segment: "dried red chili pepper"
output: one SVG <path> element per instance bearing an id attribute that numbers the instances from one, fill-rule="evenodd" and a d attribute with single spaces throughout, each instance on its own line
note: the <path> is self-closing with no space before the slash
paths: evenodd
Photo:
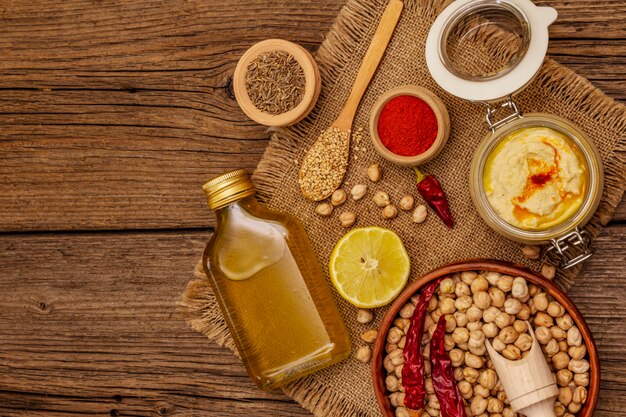
<path id="1" fill-rule="evenodd" d="M 445 349 L 444 340 L 446 321 L 443 315 L 439 320 L 435 331 L 431 339 L 430 353 L 430 357 L 432 364 L 432 377 L 434 390 L 440 405 L 440 414 L 444 417 L 466 417 L 465 403 L 459 391 L 454 378 L 454 370 L 448 353 Z"/>
<path id="2" fill-rule="evenodd" d="M 406 337 L 405 347 L 403 352 L 404 364 L 402 370 L 402 384 L 405 390 L 405 398 L 404 403 L 406 407 L 416 410 L 423 408 L 425 391 L 424 380 L 424 360 L 422 352 L 422 340 L 424 332 L 424 323 L 428 304 L 439 284 L 441 280 L 441 278 L 427 286 L 422 290 L 414 311 Z"/>
<path id="3" fill-rule="evenodd" d="M 422 197 L 441 219 L 447 227 L 452 228 L 454 224 L 454 220 L 450 210 L 446 196 L 438 180 L 432 175 L 425 176 L 417 167 L 413 167 L 417 176 L 417 189 Z"/>

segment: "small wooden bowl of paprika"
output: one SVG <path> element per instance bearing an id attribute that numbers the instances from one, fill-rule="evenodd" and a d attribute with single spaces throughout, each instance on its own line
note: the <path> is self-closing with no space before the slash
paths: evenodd
<path id="1" fill-rule="evenodd" d="M 380 97 L 373 107 L 370 118 L 370 134 L 374 146 L 378 153 L 386 159 L 397 164 L 407 166 L 416 166 L 426 163 L 434 158 L 441 152 L 447 141 L 450 129 L 450 119 L 445 104 L 431 91 L 422 87 L 411 85 L 405 85 L 388 91 Z"/>
<path id="2" fill-rule="evenodd" d="M 522 277 L 528 282 L 541 288 L 562 305 L 580 331 L 587 351 L 589 365 L 589 382 L 587 388 L 587 400 L 580 410 L 573 414 L 577 417 L 592 417 L 598 400 L 600 385 L 600 365 L 598 353 L 593 336 L 583 316 L 568 296 L 557 285 L 523 266 L 508 262 L 490 259 L 468 259 L 445 265 L 425 274 L 416 280 L 399 295 L 386 313 L 380 325 L 372 356 L 372 379 L 376 398 L 383 417 L 395 417 L 395 407 L 391 404 L 385 384 L 386 371 L 383 364 L 388 333 L 403 306 L 415 295 L 419 294 L 429 284 L 441 278 L 465 271 L 491 271 L 515 277 Z"/>

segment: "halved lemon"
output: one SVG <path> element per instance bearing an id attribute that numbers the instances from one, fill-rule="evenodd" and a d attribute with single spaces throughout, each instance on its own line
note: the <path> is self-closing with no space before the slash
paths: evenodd
<path id="1" fill-rule="evenodd" d="M 390 230 L 378 227 L 354 228 L 339 240 L 332 253 L 329 267 L 331 280 L 340 295 L 355 306 L 362 308 L 373 308 L 382 306 L 387 304 L 395 298 L 406 284 L 410 269 L 410 261 L 406 250 L 401 240 L 397 234 Z"/>

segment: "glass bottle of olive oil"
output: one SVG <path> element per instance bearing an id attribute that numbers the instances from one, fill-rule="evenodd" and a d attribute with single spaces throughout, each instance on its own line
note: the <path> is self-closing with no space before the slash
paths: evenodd
<path id="1" fill-rule="evenodd" d="M 221 175 L 203 185 L 210 208 L 217 212 L 218 227 L 204 251 L 204 267 L 236 345 L 251 378 L 261 389 L 271 389 L 342 360 L 348 356 L 350 349 L 349 338 L 321 269 L 302 226 L 292 216 L 267 210 L 256 201 L 254 187 L 243 169 Z"/>

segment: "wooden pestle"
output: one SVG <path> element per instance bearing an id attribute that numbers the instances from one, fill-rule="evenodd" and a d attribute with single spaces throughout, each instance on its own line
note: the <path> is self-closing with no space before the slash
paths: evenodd
<path id="1" fill-rule="evenodd" d="M 527 417 L 556 417 L 554 410 L 554 403 L 558 393 L 556 382 L 556 377 L 551 371 L 540 347 L 530 324 L 526 322 L 531 336 L 533 340 L 531 349 L 526 357 L 516 361 L 512 361 L 502 357 L 491 345 L 489 341 L 485 341 L 486 347 L 512 408 L 515 412 L 523 414 Z"/>

